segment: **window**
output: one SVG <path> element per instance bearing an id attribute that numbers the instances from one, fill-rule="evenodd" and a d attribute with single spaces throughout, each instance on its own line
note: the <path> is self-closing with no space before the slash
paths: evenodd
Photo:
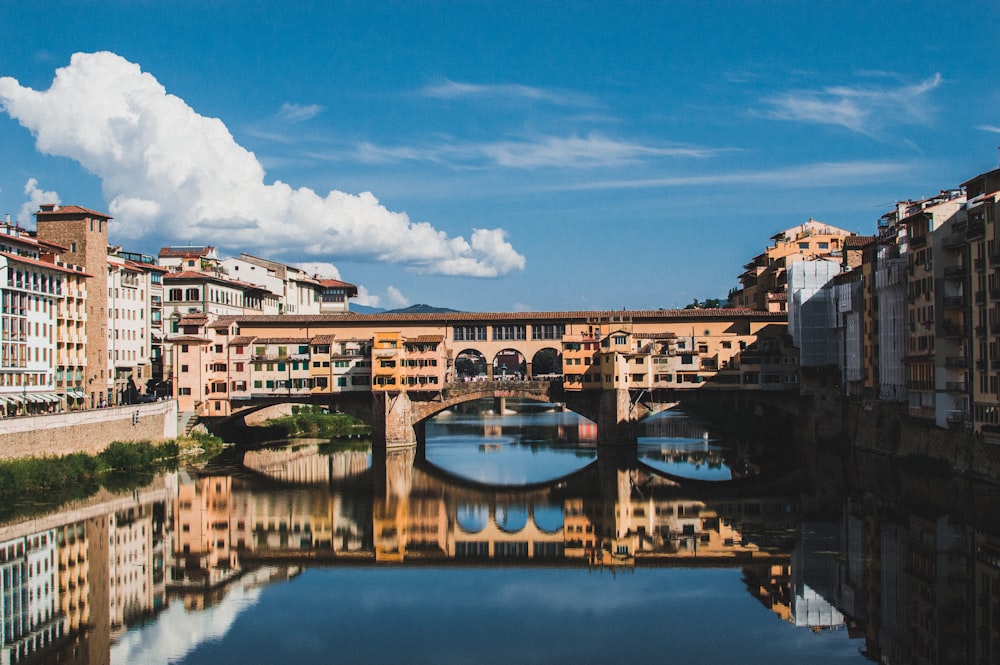
<path id="1" fill-rule="evenodd" d="M 486 326 L 453 326 L 453 339 L 456 341 L 487 341 L 487 331 Z"/>
<path id="2" fill-rule="evenodd" d="M 498 341 L 503 340 L 526 340 L 526 325 L 495 325 L 493 328 L 493 339 Z"/>
<path id="3" fill-rule="evenodd" d="M 810 249 L 809 248 L 810 244 L 808 243 L 810 242 L 799 242 L 798 244 L 798 248 L 804 250 Z"/>

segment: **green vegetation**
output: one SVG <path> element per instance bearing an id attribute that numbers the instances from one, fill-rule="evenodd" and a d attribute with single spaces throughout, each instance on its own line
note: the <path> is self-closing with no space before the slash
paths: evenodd
<path id="1" fill-rule="evenodd" d="M 209 435 L 194 434 L 190 437 L 154 444 L 147 441 L 128 443 L 115 441 L 99 454 L 73 453 L 61 456 L 31 457 L 0 461 L 0 500 L 6 501 L 28 495 L 48 494 L 59 495 L 65 500 L 89 496 L 102 486 L 115 491 L 137 486 L 143 483 L 123 482 L 128 474 L 138 474 L 144 478 L 155 471 L 171 468 L 183 456 L 215 454 L 223 448 L 222 440 Z"/>
<path id="2" fill-rule="evenodd" d="M 372 428 L 350 415 L 339 413 L 334 414 L 324 413 L 323 408 L 308 406 L 292 406 L 292 415 L 269 420 L 264 426 L 252 428 L 256 431 L 253 438 L 259 441 L 304 437 L 330 439 L 337 439 L 351 437 L 368 437 Z"/>

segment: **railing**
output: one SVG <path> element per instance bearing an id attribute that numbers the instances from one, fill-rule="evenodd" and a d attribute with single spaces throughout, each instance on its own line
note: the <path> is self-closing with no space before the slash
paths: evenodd
<path id="1" fill-rule="evenodd" d="M 963 381 L 961 382 L 946 382 L 945 388 L 947 392 L 963 393 L 967 392 L 967 384 Z"/>
<path id="2" fill-rule="evenodd" d="M 963 277 L 967 274 L 966 271 L 965 266 L 961 265 L 956 266 L 951 266 L 945 267 L 943 273 L 945 278 L 954 278 Z"/>

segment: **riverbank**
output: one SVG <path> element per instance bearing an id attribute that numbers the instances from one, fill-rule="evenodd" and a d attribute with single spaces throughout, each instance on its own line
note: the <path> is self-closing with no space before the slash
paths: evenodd
<path id="1" fill-rule="evenodd" d="M 190 460 L 217 455 L 224 447 L 222 439 L 204 433 L 157 443 L 112 441 L 96 454 L 76 452 L 58 456 L 28 457 L 0 460 L 0 522 L 24 514 L 32 514 L 48 506 L 86 498 L 103 489 L 113 492 L 121 492 L 145 485 L 155 473 L 174 468 L 183 460 Z"/>
<path id="2" fill-rule="evenodd" d="M 178 435 L 177 402 L 173 399 L 158 402 L 91 410 L 6 419 L 0 419 L 0 459 L 55 456 L 77 453 L 98 454 L 110 441 L 133 442 L 144 441 L 159 442 L 175 439 Z"/>

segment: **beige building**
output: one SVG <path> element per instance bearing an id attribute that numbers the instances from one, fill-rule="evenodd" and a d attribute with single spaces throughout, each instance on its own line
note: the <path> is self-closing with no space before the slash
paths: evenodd
<path id="1" fill-rule="evenodd" d="M 789 343 L 784 314 L 745 310 L 658 310 L 654 311 L 517 313 L 379 314 L 342 317 L 306 316 L 242 316 L 213 319 L 203 314 L 187 314 L 179 320 L 178 333 L 173 338 L 177 371 L 175 388 L 180 410 L 203 415 L 227 415 L 234 400 L 267 396 L 301 396 L 362 390 L 395 391 L 438 391 L 448 382 L 486 379 L 516 381 L 536 378 L 536 366 L 545 380 L 563 377 L 566 390 L 689 390 L 698 388 L 781 390 L 796 389 L 798 380 L 797 355 Z"/>
<path id="2" fill-rule="evenodd" d="M 807 222 L 780 232 L 771 237 L 772 244 L 744 266 L 745 272 L 739 276 L 740 286 L 729 294 L 730 303 L 735 307 L 775 312 L 787 311 L 787 269 L 794 262 L 814 257 L 825 256 L 842 257 L 848 238 L 855 234 L 823 223 L 810 218 Z"/>

